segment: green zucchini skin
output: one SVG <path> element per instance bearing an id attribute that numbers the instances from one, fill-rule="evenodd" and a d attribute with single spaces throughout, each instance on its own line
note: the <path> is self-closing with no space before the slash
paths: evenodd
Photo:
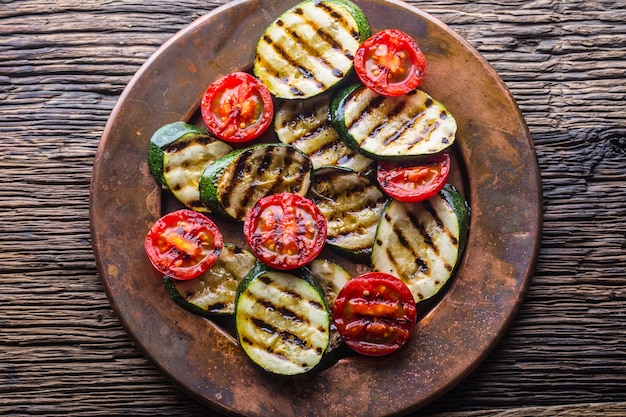
<path id="1" fill-rule="evenodd" d="M 353 149 L 375 160 L 413 160 L 427 157 L 440 152 L 451 146 L 455 141 L 457 125 L 453 116 L 443 105 L 424 92 L 417 89 L 398 97 L 388 97 L 377 94 L 359 83 L 354 83 L 336 92 L 332 98 L 330 112 L 331 122 L 344 142 Z"/>
<path id="2" fill-rule="evenodd" d="M 304 196 L 309 190 L 313 170 L 310 158 L 305 154 L 293 146 L 277 143 L 263 143 L 235 151 L 219 159 L 206 168 L 199 181 L 199 189 L 200 201 L 215 213 L 220 214 L 237 221 L 243 221 L 249 209 L 261 198 L 267 195 L 283 192 L 290 192 Z"/>
<path id="3" fill-rule="evenodd" d="M 156 181 L 162 188 L 167 190 L 179 201 L 188 208 L 202 212 L 211 211 L 201 203 L 199 195 L 199 178 L 207 166 L 222 156 L 234 150 L 230 145 L 214 137 L 207 132 L 193 125 L 182 122 L 175 122 L 159 128 L 151 138 L 149 146 L 148 162 L 150 171 Z"/>
<path id="4" fill-rule="evenodd" d="M 244 150 L 238 149 L 220 158 L 206 168 L 199 180 L 199 192 L 200 202 L 212 212 L 226 218 L 232 218 L 220 203 L 219 196 L 220 192 L 219 187 L 219 180 L 229 166 Z"/>
<path id="5" fill-rule="evenodd" d="M 372 168 L 374 161 L 350 148 L 342 141 L 330 122 L 329 114 L 331 94 L 325 94 L 306 100 L 284 100 L 278 105 L 275 115 L 274 126 L 278 139 L 283 143 L 293 145 L 308 155 L 311 159 L 314 170 L 325 166 L 340 166 L 364 172 Z"/>
<path id="6" fill-rule="evenodd" d="M 206 317 L 212 317 L 218 315 L 234 315 L 236 293 L 240 283 L 254 267 L 257 261 L 253 254 L 231 243 L 225 243 L 217 261 L 210 269 L 199 277 L 191 280 L 181 281 L 165 276 L 163 280 L 170 296 L 174 302 L 191 312 Z"/>
<path id="7" fill-rule="evenodd" d="M 266 28 L 257 45 L 253 72 L 266 86 L 275 97 L 287 99 L 304 99 L 323 93 L 341 82 L 353 69 L 353 58 L 361 42 L 370 37 L 371 29 L 368 21 L 363 11 L 355 4 L 347 0 L 305 0 L 284 12 Z"/>
<path id="8" fill-rule="evenodd" d="M 362 263 L 369 263 L 376 230 L 378 223 L 388 199 L 375 183 L 368 176 L 346 168 L 334 167 L 324 167 L 314 172 L 314 178 L 308 196 L 316 204 L 327 220 L 327 244 L 331 250 L 352 260 Z"/>
<path id="9" fill-rule="evenodd" d="M 453 275 L 460 260 L 468 238 L 470 210 L 466 201 L 454 187 L 446 184 L 441 192 L 430 199 L 419 203 L 402 203 L 392 199 L 385 209 L 377 229 L 372 254 L 372 270 L 385 272 L 398 277 L 411 289 L 416 303 L 429 299 L 440 291 Z"/>
<path id="10" fill-rule="evenodd" d="M 151 137 L 149 144 L 148 157 L 149 170 L 159 185 L 166 189 L 166 183 L 163 177 L 163 163 L 164 149 L 169 145 L 179 139 L 187 135 L 208 135 L 208 132 L 196 126 L 181 121 L 177 121 L 160 127 Z"/>
<path id="11" fill-rule="evenodd" d="M 311 273 L 305 268 L 293 271 L 276 271 L 258 264 L 240 284 L 237 293 L 235 313 L 235 328 L 239 343 L 252 362 L 269 372 L 281 375 L 295 375 L 307 372 L 317 367 L 323 358 L 329 344 L 331 318 L 323 291 Z"/>

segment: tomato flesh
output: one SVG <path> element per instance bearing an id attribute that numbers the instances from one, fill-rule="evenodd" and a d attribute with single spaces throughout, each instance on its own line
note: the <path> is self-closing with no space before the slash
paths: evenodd
<path id="1" fill-rule="evenodd" d="M 244 236 L 252 251 L 260 261 L 276 269 L 284 270 L 302 267 L 312 261 L 321 251 L 325 243 L 327 231 L 326 219 L 312 201 L 299 195 L 291 193 L 280 193 L 261 198 L 247 214 L 244 224 Z"/>
<path id="2" fill-rule="evenodd" d="M 256 77 L 244 72 L 233 72 L 217 80 L 208 87 L 201 101 L 201 111 L 202 119 L 213 134 L 222 140 L 234 143 L 246 142 L 255 139 L 265 132 L 271 123 L 273 116 L 273 104 L 271 95 L 267 89 Z"/>
<path id="3" fill-rule="evenodd" d="M 404 345 L 411 335 L 417 319 L 417 310 L 415 302 L 410 290 L 403 282 L 396 277 L 386 273 L 376 272 L 369 272 L 353 278 L 342 288 L 338 295 L 333 308 L 333 319 L 339 333 L 344 339 L 346 344 L 353 350 L 364 355 L 375 356 L 385 355 L 396 351 Z"/>
<path id="4" fill-rule="evenodd" d="M 386 194 L 395 199 L 402 202 L 419 202 L 430 198 L 438 193 L 443 187 L 447 181 L 449 175 L 451 162 L 450 157 L 446 152 L 443 152 L 416 164 L 397 164 L 385 162 L 379 162 L 377 169 L 377 179 L 379 184 Z"/>
<path id="5" fill-rule="evenodd" d="M 144 241 L 144 248 L 152 265 L 160 272 L 174 279 L 185 280 L 196 278 L 212 266 L 217 260 L 223 245 L 223 238 L 216 225 L 207 217 L 200 213 L 187 209 L 183 209 L 169 213 L 158 219 L 150 229 Z"/>
<path id="6" fill-rule="evenodd" d="M 401 31 L 393 29 L 386 29 L 365 40 L 357 50 L 354 60 L 354 64 L 357 75 L 364 85 L 381 95 L 392 96 L 398 96 L 407 93 L 420 85 L 424 75 L 426 64 L 425 56 L 415 41 L 407 34 Z"/>

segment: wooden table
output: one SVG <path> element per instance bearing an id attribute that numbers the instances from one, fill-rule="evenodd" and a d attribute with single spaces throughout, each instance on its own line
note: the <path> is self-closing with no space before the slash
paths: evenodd
<path id="1" fill-rule="evenodd" d="M 89 233 L 89 191 L 92 166 L 102 132 L 112 108 L 131 77 L 154 51 L 177 31 L 224 1 L 77 1 L 0 1 L 0 317 L 0 415 L 215 415 L 171 383 L 137 349 L 113 313 L 98 276 Z M 522 111 L 533 136 L 542 175 L 545 212 L 541 248 L 536 271 L 519 314 L 497 347 L 465 381 L 415 415 L 427 416 L 626 415 L 626 5 L 623 1 L 587 0 L 482 1 L 424 0 L 414 4 L 448 24 L 480 51 L 507 84 Z"/>

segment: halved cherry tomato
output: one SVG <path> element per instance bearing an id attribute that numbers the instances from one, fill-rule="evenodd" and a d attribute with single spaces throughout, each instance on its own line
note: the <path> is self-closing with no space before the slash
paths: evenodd
<path id="1" fill-rule="evenodd" d="M 209 218 L 202 214 L 188 209 L 181 209 L 167 214 L 156 221 L 149 231 L 144 242 L 144 247 L 150 261 L 158 271 L 174 279 L 183 280 L 192 279 L 202 274 L 216 262 L 223 246 L 223 238 L 217 227 Z"/>
<path id="2" fill-rule="evenodd" d="M 394 352 L 404 345 L 411 335 L 417 321 L 417 308 L 411 292 L 407 286 L 398 278 L 390 274 L 379 272 L 368 272 L 353 278 L 342 288 L 336 299 L 333 310 L 333 320 L 339 333 L 351 349 L 364 355 L 375 356 L 385 355 Z"/>
<path id="3" fill-rule="evenodd" d="M 357 50 L 353 61 L 356 73 L 365 86 L 381 95 L 394 96 L 405 94 L 419 86 L 423 78 L 426 65 L 426 60 L 423 53 L 411 36 L 401 31 L 393 29 L 388 29 L 377 33 L 365 40 Z"/>
<path id="4" fill-rule="evenodd" d="M 377 179 L 381 187 L 387 195 L 401 202 L 417 202 L 426 200 L 437 194 L 443 187 L 447 181 L 450 170 L 450 158 L 446 151 L 428 158 L 417 164 L 402 164 L 386 162 L 379 162 L 377 168 Z"/>
<path id="5" fill-rule="evenodd" d="M 327 233 L 327 227 L 326 220 L 321 212 L 311 200 L 293 193 L 280 193 L 261 198 L 247 214 L 244 224 L 244 236 L 252 251 L 260 261 L 273 268 L 283 270 L 299 268 L 309 263 L 320 253 L 324 246 Z"/>
<path id="6" fill-rule="evenodd" d="M 212 83 L 207 89 L 201 101 L 201 115 L 209 130 L 217 137 L 227 142 L 238 143 L 250 141 L 260 136 L 270 126 L 273 116 L 273 104 L 271 94 L 263 84 L 255 76 L 242 72 L 233 72 Z"/>

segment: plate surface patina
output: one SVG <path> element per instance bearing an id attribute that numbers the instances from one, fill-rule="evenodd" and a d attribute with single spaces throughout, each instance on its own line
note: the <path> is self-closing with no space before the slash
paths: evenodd
<path id="1" fill-rule="evenodd" d="M 151 266 L 143 251 L 143 240 L 151 224 L 166 211 L 160 190 L 149 173 L 147 162 L 148 141 L 155 130 L 166 123 L 197 118 L 198 103 L 209 82 L 233 70 L 250 69 L 256 44 L 266 26 L 298 0 L 260 1 L 244 0 L 227 4 L 189 25 L 159 49 L 144 65 L 124 90 L 105 128 L 94 165 L 90 206 L 92 241 L 101 279 L 115 313 L 139 348 L 159 369 L 193 397 L 224 414 L 252 416 L 377 416 L 406 414 L 432 401 L 461 381 L 480 363 L 500 339 L 520 306 L 535 266 L 541 229 L 541 191 L 538 167 L 531 137 L 520 111 L 500 78 L 478 53 L 448 27 L 428 15 L 401 2 L 377 0 L 356 1 L 369 18 L 373 31 L 391 27 L 407 32 L 417 40 L 428 60 L 427 75 L 421 88 L 443 103 L 457 119 L 457 175 L 463 178 L 463 193 L 471 204 L 472 214 L 469 242 L 456 276 L 440 299 L 420 319 L 414 335 L 405 348 L 390 357 L 374 358 L 350 356 L 324 371 L 287 378 L 273 376 L 253 366 L 229 332 L 212 322 L 187 312 L 170 301 L 158 273 Z"/>

